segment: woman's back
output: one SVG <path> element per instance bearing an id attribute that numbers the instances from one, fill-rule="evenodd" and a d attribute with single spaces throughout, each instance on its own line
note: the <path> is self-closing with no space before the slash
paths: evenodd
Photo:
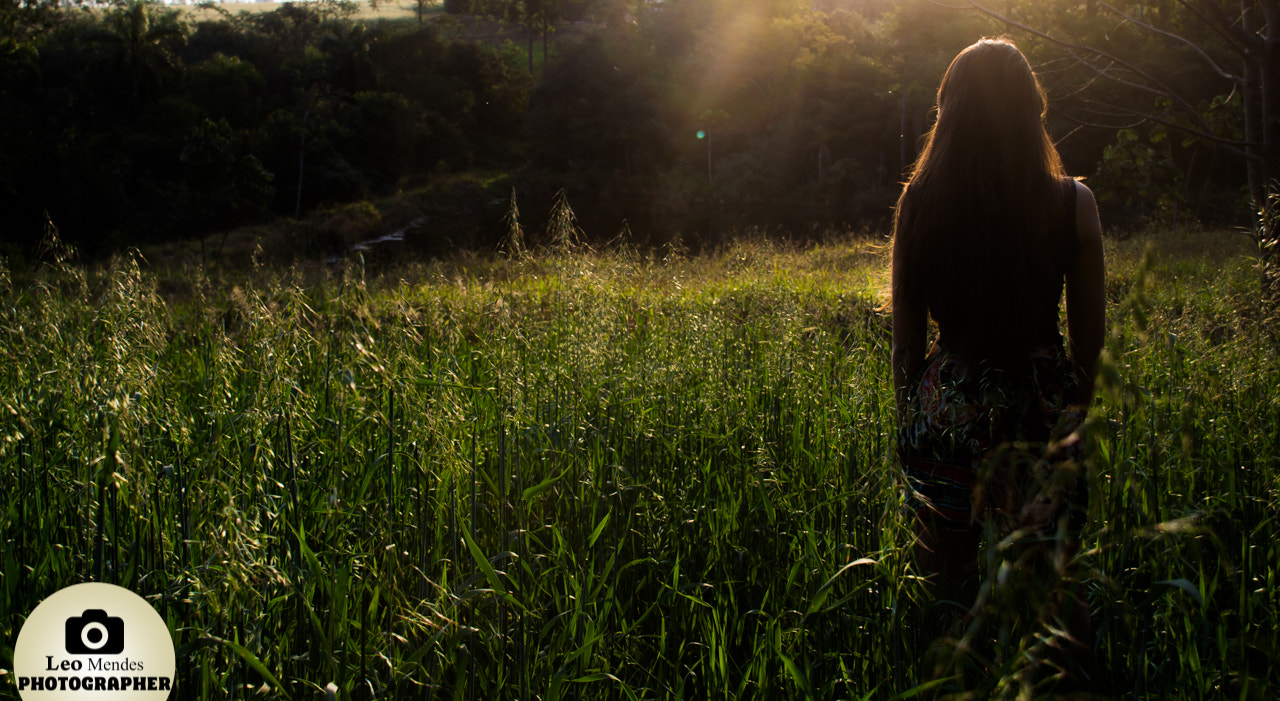
<path id="1" fill-rule="evenodd" d="M 900 199 L 896 214 L 893 253 L 893 371 L 898 410 L 900 457 L 920 504 L 950 503 L 942 516 L 960 521 L 971 517 L 971 496 L 986 457 L 1006 442 L 1043 443 L 1068 435 L 1079 424 L 1091 395 L 1093 367 L 1101 346 L 1103 317 L 1101 242 L 1095 203 L 1087 188 L 1067 177 L 1044 125 L 1046 98 L 1024 56 L 1010 42 L 985 39 L 967 48 L 951 63 L 939 89 L 937 120 Z M 1059 307 L 1066 287 L 1070 355 L 1058 330 Z M 929 339 L 929 319 L 938 325 L 937 339 Z"/>
<path id="2" fill-rule="evenodd" d="M 1059 313 L 1067 264 L 1077 253 L 1076 219 L 1076 183 L 1063 177 L 1032 200 L 1040 203 L 1035 217 L 1023 217 L 1022 221 L 987 222 L 977 215 L 951 217 L 951 222 L 931 224 L 942 234 L 931 237 L 917 231 L 918 241 L 911 243 L 905 230 L 896 245 L 896 263 L 907 276 L 895 290 L 895 296 L 913 296 L 937 324 L 939 343 L 975 364 L 988 364 L 1012 371 L 1033 347 L 1061 344 Z M 914 197 L 908 193 L 900 210 L 911 221 Z"/>
<path id="3" fill-rule="evenodd" d="M 1093 368 L 1102 344 L 1104 303 L 1101 233 L 1092 192 L 1066 177 L 1044 126 L 1045 98 L 1026 58 L 1009 42 L 983 40 L 960 53 L 949 68 L 939 91 L 937 120 L 898 205 L 893 248 L 893 373 L 898 412 L 898 450 L 916 535 L 916 564 L 943 600 L 974 602 L 977 590 L 979 519 L 995 523 L 1001 534 L 1024 528 L 1041 534 L 1077 531 L 1083 524 L 1087 495 L 1080 427 L 1091 395 Z M 1065 289 L 1070 354 L 1058 330 L 1059 306 Z M 1077 606 L 1075 640 L 1087 641 L 1088 608 Z M 929 318 L 938 323 L 938 338 L 929 339 Z"/>
<path id="4" fill-rule="evenodd" d="M 1070 254 L 1075 190 L 1066 184 L 1060 159 L 1043 125 L 1046 100 L 1022 53 L 1009 43 L 985 40 L 969 48 L 953 61 L 939 91 L 937 121 L 898 205 L 894 248 L 894 302 L 926 308 L 952 350 L 969 359 L 1007 365 L 1056 332 L 1056 309 L 1064 272 L 1062 263 Z"/>

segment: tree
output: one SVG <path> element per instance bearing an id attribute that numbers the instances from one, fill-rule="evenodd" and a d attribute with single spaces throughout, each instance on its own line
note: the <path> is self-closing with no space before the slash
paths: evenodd
<path id="1" fill-rule="evenodd" d="M 535 72 L 534 53 L 535 38 L 540 30 L 542 35 L 544 63 L 547 57 L 548 38 L 552 28 L 560 19 L 562 14 L 559 0 L 474 0 L 466 3 L 446 2 L 446 11 L 455 12 L 472 11 L 490 16 L 505 21 L 522 23 L 526 31 L 528 70 L 531 75 Z"/>
<path id="2" fill-rule="evenodd" d="M 533 48 L 535 29 L 541 29 L 543 62 L 546 63 L 548 59 L 548 46 L 550 30 L 561 18 L 561 9 L 559 0 L 523 0 L 523 19 L 528 33 L 530 73 L 534 72 L 533 57 Z"/>
<path id="3" fill-rule="evenodd" d="M 97 41 L 108 47 L 114 67 L 126 77 L 131 104 L 136 109 L 143 87 L 158 84 L 177 66 L 178 59 L 173 46 L 186 40 L 187 29 L 176 11 L 163 9 L 152 0 L 126 0 L 104 15 L 104 32 L 97 35 Z"/>

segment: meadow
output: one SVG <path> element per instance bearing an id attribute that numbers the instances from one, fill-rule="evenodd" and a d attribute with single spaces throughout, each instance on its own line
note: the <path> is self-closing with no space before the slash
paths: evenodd
<path id="1" fill-rule="evenodd" d="M 55 244 L 34 269 L 0 267 L 0 476 L 0 669 L 11 670 L 12 646 L 26 616 L 44 596 L 88 579 L 117 583 L 146 596 L 170 626 L 179 655 L 175 698 L 323 698 L 331 683 L 338 698 L 562 699 L 790 698 L 1038 697 L 1031 668 L 1060 630 L 1051 619 L 1011 621 L 995 614 L 1028 586 L 1001 543 L 989 548 L 986 590 L 991 605 L 963 639 L 942 646 L 950 660 L 942 680 L 929 682 L 918 666 L 924 599 L 895 468 L 885 239 L 853 235 L 812 247 L 749 237 L 695 257 L 680 250 L 591 249 L 568 240 L 544 249 L 365 268 L 359 258 L 325 270 L 263 265 L 157 271 L 135 253 L 95 267 L 76 264 Z M 1110 338 L 1089 430 L 1095 444 L 1089 523 L 1070 583 L 1092 608 L 1098 692 L 1137 699 L 1268 698 L 1280 687 L 1280 361 L 1274 311 L 1263 304 L 1248 238 L 1237 232 L 1153 231 L 1107 242 Z M 11 673 L 0 672 L 0 695 L 15 696 Z"/>

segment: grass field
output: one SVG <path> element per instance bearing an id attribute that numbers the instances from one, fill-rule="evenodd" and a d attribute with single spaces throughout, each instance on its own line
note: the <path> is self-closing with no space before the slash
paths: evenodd
<path id="1" fill-rule="evenodd" d="M 334 682 L 341 698 L 885 698 L 967 691 L 978 697 L 1036 696 L 1029 670 L 1056 634 L 1055 621 L 999 616 L 993 605 L 960 645 L 945 646 L 950 677 L 929 687 L 916 667 L 922 598 L 892 461 L 893 429 L 884 241 L 854 238 L 807 249 L 749 239 L 703 257 L 565 247 L 509 257 L 468 255 L 367 274 L 357 262 L 322 274 L 285 269 L 153 271 L 131 256 L 91 269 L 57 261 L 56 249 L 34 272 L 0 268 L 0 473 L 8 487 L 0 499 L 0 668 L 11 669 L 12 645 L 27 613 L 58 588 L 88 579 L 120 583 L 146 596 L 170 625 L 178 651 L 177 698 L 318 698 Z M 1273 313 L 1258 303 L 1258 281 L 1243 237 L 1229 232 L 1162 232 L 1108 243 L 1111 338 L 1091 430 L 1097 444 L 1089 526 L 1072 583 L 1093 609 L 1099 691 L 1128 699 L 1270 698 L 1280 686 L 1280 522 L 1280 367 Z M 999 547 L 990 549 L 989 599 L 1002 607 L 1032 589 Z M 0 694 L 13 695 L 12 674 L 5 674 Z"/>

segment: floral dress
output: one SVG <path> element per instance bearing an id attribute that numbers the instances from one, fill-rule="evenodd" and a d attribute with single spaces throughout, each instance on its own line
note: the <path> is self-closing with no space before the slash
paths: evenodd
<path id="1" fill-rule="evenodd" d="M 1015 372 L 968 365 L 937 342 L 925 359 L 916 388 L 905 407 L 899 427 L 898 456 L 906 477 L 908 502 L 912 509 L 926 508 L 960 528 L 991 517 L 1003 534 L 1023 527 L 1053 533 L 1063 524 L 1076 533 L 1083 527 L 1088 499 L 1081 432 L 1086 406 L 1077 403 L 1079 393 L 1072 366 L 1060 343 L 1034 348 L 1026 364 Z"/>

